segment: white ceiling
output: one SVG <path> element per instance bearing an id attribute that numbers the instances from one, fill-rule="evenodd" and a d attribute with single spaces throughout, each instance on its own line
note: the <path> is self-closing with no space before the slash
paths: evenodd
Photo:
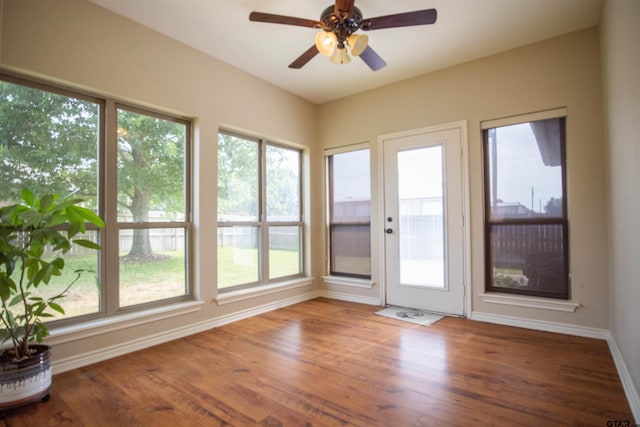
<path id="1" fill-rule="evenodd" d="M 355 57 L 350 64 L 338 65 L 331 63 L 328 58 L 318 55 L 300 70 L 289 69 L 287 65 L 313 44 L 317 30 L 295 26 L 249 22 L 250 11 L 255 11 L 318 20 L 322 11 L 333 3 L 327 0 L 90 0 L 94 3 L 131 19 L 293 93 L 318 104 L 475 59 L 596 25 L 599 21 L 603 0 L 356 0 L 355 4 L 367 18 L 416 10 L 437 8 L 438 20 L 434 25 L 368 31 L 369 44 L 389 65 L 376 72 L 371 71 L 361 59 Z"/>

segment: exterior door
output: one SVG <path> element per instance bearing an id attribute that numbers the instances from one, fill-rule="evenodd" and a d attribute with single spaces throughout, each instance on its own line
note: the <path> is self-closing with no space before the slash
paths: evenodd
<path id="1" fill-rule="evenodd" d="M 455 127 L 443 130 L 422 130 L 383 137 L 384 154 L 385 222 L 386 297 L 388 304 L 456 315 L 464 315 L 464 240 L 462 151 L 461 128 Z"/>

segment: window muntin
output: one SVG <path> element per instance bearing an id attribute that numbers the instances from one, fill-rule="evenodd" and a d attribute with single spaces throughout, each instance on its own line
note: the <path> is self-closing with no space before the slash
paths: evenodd
<path id="1" fill-rule="evenodd" d="M 371 205 L 370 166 L 370 149 L 360 149 L 337 153 L 327 156 L 328 181 L 329 245 L 329 270 L 331 275 L 364 278 L 371 278 L 371 238 L 370 227 Z"/>
<path id="2" fill-rule="evenodd" d="M 218 289 L 225 289 L 247 287 L 302 275 L 303 243 L 303 229 L 301 205 L 302 195 L 302 151 L 262 140 L 220 131 L 218 139 Z"/>
<path id="3" fill-rule="evenodd" d="M 487 290 L 492 291 L 565 299 L 569 298 L 568 237 L 568 224 L 566 202 L 565 118 L 552 118 L 486 129 L 484 135 L 485 179 L 485 226 Z"/>
<path id="4" fill-rule="evenodd" d="M 55 286 L 66 286 L 70 275 L 77 269 L 87 270 L 73 286 L 63 304 L 66 314 L 55 318 L 66 323 L 76 323 L 86 319 L 116 314 L 120 308 L 135 309 L 146 307 L 140 303 L 168 304 L 178 299 L 188 299 L 192 293 L 188 279 L 188 253 L 190 230 L 190 122 L 117 104 L 112 100 L 107 100 L 3 75 L 0 80 L 0 155 L 0 179 L 3 190 L 0 198 L 2 203 L 16 202 L 22 187 L 28 187 L 38 194 L 55 192 L 63 195 L 72 192 L 86 199 L 85 206 L 95 210 L 102 218 L 112 218 L 101 231 L 89 225 L 86 237 L 102 244 L 99 253 L 76 248 L 65 257 L 67 267 Z M 149 119 L 177 123 L 180 129 L 181 140 L 163 154 L 157 151 L 160 147 L 167 148 L 167 144 L 153 144 L 150 148 L 156 163 L 146 168 L 151 172 L 157 164 L 167 165 L 166 158 L 179 152 L 181 160 L 162 172 L 148 175 L 157 182 L 151 200 L 164 200 L 162 214 L 157 220 L 151 214 L 148 221 L 136 222 L 119 207 L 116 186 L 124 188 L 118 168 L 123 166 L 122 162 L 124 129 L 106 121 L 105 116 L 117 117 L 119 124 L 125 124 L 124 114 L 129 114 L 141 124 Z M 170 232 L 180 251 L 179 257 L 170 265 L 154 262 L 153 269 L 167 270 L 161 274 L 167 281 L 174 277 L 176 269 L 181 270 L 180 279 L 171 286 L 181 290 L 165 292 L 165 287 L 152 286 L 140 271 L 151 265 L 145 260 L 127 271 L 120 271 L 119 247 L 126 247 L 126 234 L 147 227 L 152 235 L 159 230 L 166 234 Z M 145 293 L 119 304 L 120 282 L 144 289 Z M 161 185 L 169 177 L 180 182 L 176 187 L 166 188 Z M 143 170 L 137 170 L 137 181 L 145 180 Z M 144 138 L 145 127 L 137 128 L 139 137 Z M 169 194 L 179 193 L 177 205 Z M 43 294 L 54 290 L 49 286 L 40 289 Z M 152 238 L 152 249 L 160 245 Z M 118 153 L 111 156 L 102 153 Z"/>

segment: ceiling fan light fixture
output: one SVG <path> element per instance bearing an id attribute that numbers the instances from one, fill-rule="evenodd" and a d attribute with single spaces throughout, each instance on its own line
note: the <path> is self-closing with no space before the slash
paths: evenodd
<path id="1" fill-rule="evenodd" d="M 321 54 L 325 56 L 329 56 L 333 55 L 336 50 L 337 40 L 336 35 L 332 32 L 321 30 L 316 34 L 315 41 L 316 46 L 318 50 Z"/>
<path id="2" fill-rule="evenodd" d="M 351 54 L 354 56 L 359 56 L 366 48 L 368 44 L 368 36 L 366 35 L 351 34 L 347 39 L 347 42 L 351 50 Z"/>
<path id="3" fill-rule="evenodd" d="M 344 46 L 342 47 L 338 47 L 335 51 L 331 57 L 331 62 L 335 63 L 336 64 L 348 64 L 351 60 L 351 59 L 348 54 L 347 50 Z"/>

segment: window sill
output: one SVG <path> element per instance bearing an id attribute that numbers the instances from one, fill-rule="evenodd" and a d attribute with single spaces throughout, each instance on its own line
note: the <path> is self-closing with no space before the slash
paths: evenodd
<path id="1" fill-rule="evenodd" d="M 321 277 L 325 284 L 337 285 L 354 287 L 371 289 L 374 285 L 374 282 L 370 280 L 335 276 L 323 276 Z"/>
<path id="2" fill-rule="evenodd" d="M 215 299 L 218 305 L 223 305 L 235 302 L 249 299 L 297 288 L 312 285 L 314 279 L 307 277 L 271 284 L 264 285 L 237 290 L 226 291 L 222 290 Z"/>
<path id="3" fill-rule="evenodd" d="M 166 306 L 158 307 L 146 310 L 117 315 L 85 322 L 78 324 L 55 328 L 50 329 L 50 336 L 46 338 L 46 343 L 53 345 L 90 337 L 145 324 L 160 320 L 198 311 L 204 303 L 204 301 L 187 301 Z"/>
<path id="4" fill-rule="evenodd" d="M 562 301 L 537 297 L 529 297 L 506 295 L 495 293 L 485 293 L 479 295 L 483 300 L 484 302 L 489 303 L 507 305 L 556 311 L 569 312 L 575 312 L 577 308 L 581 306 L 580 302 L 566 301 Z"/>

